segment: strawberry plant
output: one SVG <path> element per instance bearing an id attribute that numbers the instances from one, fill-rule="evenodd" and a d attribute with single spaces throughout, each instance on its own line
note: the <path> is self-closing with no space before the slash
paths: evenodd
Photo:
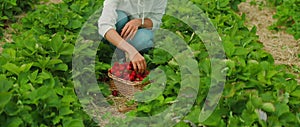
<path id="1" fill-rule="evenodd" d="M 298 14 L 300 10 L 299 5 L 300 7 L 300 1 L 298 0 L 279 1 L 275 0 L 277 1 L 270 1 L 272 5 L 272 3 L 274 3 L 276 7 L 276 14 L 273 15 L 273 18 L 277 19 L 277 20 L 270 28 L 274 30 L 284 30 L 288 33 L 292 35 L 293 35 L 296 40 L 300 39 L 300 29 L 299 31 L 300 25 L 300 18 Z"/>
<path id="2" fill-rule="evenodd" d="M 69 7 L 67 3 L 44 5 L 37 5 L 36 10 L 30 12 L 21 20 L 22 24 L 11 24 L 16 31 L 13 37 L 13 42 L 4 45 L 4 49 L 0 57 L 0 62 L 1 84 L 4 91 L 1 91 L 1 98 L 8 98 L 1 101 L 0 108 L 0 126 L 64 126 L 68 127 L 77 126 L 94 126 L 95 124 L 90 118 L 82 109 L 81 105 L 78 100 L 73 87 L 71 69 L 71 63 L 74 46 L 74 41 L 77 36 L 81 26 L 86 20 L 84 16 L 92 14 L 95 8 L 99 8 L 100 4 L 94 4 L 94 1 L 87 0 L 80 3 L 70 3 L 74 6 L 82 6 L 81 10 L 75 12 Z M 111 65 L 101 62 L 97 62 L 95 67 L 98 73 L 108 69 Z M 99 84 L 99 88 L 104 91 L 106 95 L 110 94 L 108 87 L 104 84 Z M 80 4 L 85 3 L 85 6 Z M 84 17 L 78 14 L 81 13 Z M 73 18 L 75 20 L 69 20 Z"/>
<path id="3" fill-rule="evenodd" d="M 34 4 L 35 4 L 42 0 L 21 1 L 23 0 L 4 0 L 0 1 L 0 9 L 1 7 L 0 16 L 0 37 L 3 36 L 3 28 L 7 27 L 7 23 L 11 22 L 15 22 L 16 21 L 16 17 L 15 16 L 27 11 L 34 9 Z"/>

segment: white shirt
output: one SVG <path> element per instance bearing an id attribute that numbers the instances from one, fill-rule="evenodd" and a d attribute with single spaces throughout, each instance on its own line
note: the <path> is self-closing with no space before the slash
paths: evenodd
<path id="1" fill-rule="evenodd" d="M 104 36 L 108 30 L 113 29 L 111 28 L 116 29 L 115 26 L 118 16 L 116 10 L 120 10 L 126 12 L 130 18 L 131 19 L 139 18 L 142 19 L 142 23 L 144 22 L 144 18 L 148 18 L 152 20 L 153 24 L 153 28 L 151 29 L 156 29 L 160 27 L 162 17 L 165 12 L 165 9 L 167 4 L 167 0 L 105 0 L 104 2 L 104 6 L 102 11 L 102 15 L 100 17 L 98 21 L 98 26 L 99 34 L 103 36 L 104 38 Z"/>

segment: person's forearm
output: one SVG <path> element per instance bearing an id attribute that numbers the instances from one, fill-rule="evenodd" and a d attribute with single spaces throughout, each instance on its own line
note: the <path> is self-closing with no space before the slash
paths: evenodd
<path id="1" fill-rule="evenodd" d="M 111 43 L 116 46 L 123 41 L 125 41 L 118 33 L 116 30 L 112 29 L 108 30 L 105 34 L 105 39 L 109 41 Z"/>
<path id="2" fill-rule="evenodd" d="M 110 29 L 110 30 L 106 32 L 105 36 L 106 40 L 107 40 L 117 47 L 118 48 L 126 52 L 131 56 L 133 57 L 134 55 L 135 54 L 139 52 L 131 45 L 127 42 L 120 36 L 116 30 L 112 29 Z"/>

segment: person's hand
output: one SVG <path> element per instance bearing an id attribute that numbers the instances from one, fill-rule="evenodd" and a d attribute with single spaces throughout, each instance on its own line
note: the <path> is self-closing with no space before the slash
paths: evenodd
<path id="1" fill-rule="evenodd" d="M 129 56 L 130 61 L 132 62 L 133 68 L 134 70 L 140 73 L 144 73 L 147 67 L 147 66 L 146 62 L 144 58 L 140 53 L 135 53 L 137 54 L 128 54 Z"/>
<path id="2" fill-rule="evenodd" d="M 118 48 L 124 51 L 128 54 L 129 59 L 132 63 L 134 70 L 140 73 L 144 73 L 146 69 L 146 62 L 144 58 L 134 47 L 124 40 L 122 40 L 115 46 Z"/>
<path id="3" fill-rule="evenodd" d="M 121 37 L 126 40 L 130 39 L 128 38 L 133 39 L 139 27 L 142 25 L 141 20 L 142 19 L 134 19 L 130 21 L 129 21 L 123 28 L 121 32 Z"/>

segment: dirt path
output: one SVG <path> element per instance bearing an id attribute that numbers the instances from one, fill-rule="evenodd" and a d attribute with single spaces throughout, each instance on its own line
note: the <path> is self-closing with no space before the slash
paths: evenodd
<path id="1" fill-rule="evenodd" d="M 295 40 L 292 35 L 290 35 L 282 31 L 276 32 L 278 31 L 272 31 L 268 30 L 268 26 L 269 26 L 277 20 L 272 18 L 272 17 L 275 13 L 276 10 L 269 7 L 266 7 L 266 0 L 257 0 L 258 5 L 259 4 L 263 4 L 261 6 L 257 5 L 252 5 L 250 4 L 251 0 L 247 0 L 247 2 L 244 2 L 239 5 L 240 14 L 245 13 L 246 15 L 246 24 L 250 27 L 254 26 L 254 24 L 257 28 L 257 34 L 259 37 L 259 41 L 263 43 L 265 47 L 263 48 L 267 51 L 273 55 L 276 64 L 283 64 L 291 66 L 295 66 L 299 69 L 300 65 L 300 59 L 298 58 L 298 54 L 300 54 L 300 38 L 299 40 Z M 300 74 L 299 70 L 298 71 L 294 71 L 298 77 L 299 81 L 300 79 Z"/>

